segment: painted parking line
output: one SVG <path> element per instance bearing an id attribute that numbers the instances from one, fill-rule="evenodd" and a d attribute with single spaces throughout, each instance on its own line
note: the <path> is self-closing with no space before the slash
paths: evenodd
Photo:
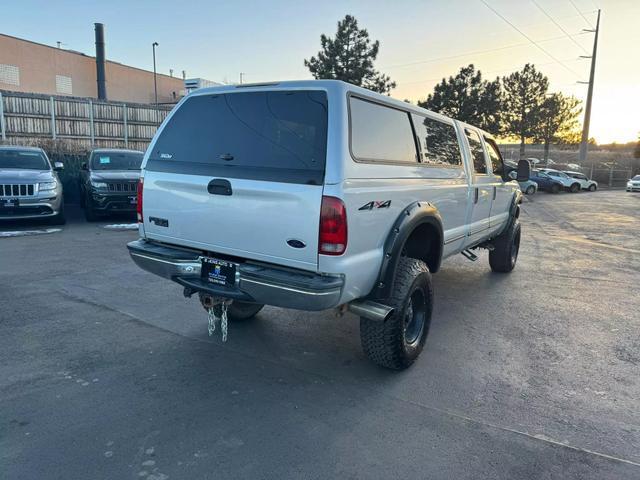
<path id="1" fill-rule="evenodd" d="M 13 231 L 0 231 L 0 238 L 16 237 L 27 236 L 32 236 L 39 235 L 57 233 L 63 230 L 59 228 L 50 228 L 52 229 L 35 230 Z"/>
<path id="2" fill-rule="evenodd" d="M 104 228 L 110 230 L 137 230 L 138 228 L 138 223 L 130 223 L 126 224 L 115 224 L 105 225 Z"/>

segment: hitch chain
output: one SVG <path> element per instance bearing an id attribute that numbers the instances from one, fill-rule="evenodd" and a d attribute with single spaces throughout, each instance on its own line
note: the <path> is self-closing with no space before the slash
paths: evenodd
<path id="1" fill-rule="evenodd" d="M 212 297 L 210 301 L 210 305 L 206 308 L 208 316 L 208 335 L 212 336 L 216 329 L 216 324 L 220 321 L 220 328 L 223 342 L 227 342 L 228 332 L 228 307 L 232 300 Z M 220 318 L 216 314 L 216 307 L 220 304 Z"/>

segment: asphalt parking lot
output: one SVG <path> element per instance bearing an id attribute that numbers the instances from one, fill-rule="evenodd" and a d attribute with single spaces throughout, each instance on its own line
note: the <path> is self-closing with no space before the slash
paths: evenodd
<path id="1" fill-rule="evenodd" d="M 130 260 L 124 245 L 138 235 L 135 231 L 103 228 L 123 219 L 87 224 L 72 208 L 61 232 L 0 240 L 0 477 L 10 479 L 59 478 L 149 479 L 252 478 L 284 479 L 369 478 L 492 478 L 640 479 L 640 194 L 603 190 L 592 194 L 534 195 L 523 206 L 523 240 L 518 267 L 511 275 L 491 274 L 485 251 L 474 264 L 461 257 L 448 260 L 434 279 L 436 306 L 426 349 L 411 370 L 395 374 L 368 363 L 360 349 L 357 318 L 265 308 L 253 322 L 230 326 L 228 343 L 207 336 L 206 315 L 197 301 L 183 298 L 180 287 L 139 270 Z M 2 229 L 33 229 L 33 224 Z"/>

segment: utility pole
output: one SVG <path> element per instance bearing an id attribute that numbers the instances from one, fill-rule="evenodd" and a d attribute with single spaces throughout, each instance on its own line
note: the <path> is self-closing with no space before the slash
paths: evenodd
<path id="1" fill-rule="evenodd" d="M 240 72 L 239 77 L 240 77 L 239 79 L 239 83 L 242 84 L 243 84 L 243 77 L 245 74 L 244 72 Z"/>
<path id="2" fill-rule="evenodd" d="M 597 17 L 597 21 L 595 30 L 584 30 L 586 31 L 595 33 L 592 56 L 582 58 L 591 58 L 591 63 L 589 83 L 583 125 L 582 137 L 579 152 L 579 164 L 584 165 L 587 157 L 591 111 L 594 82 L 596 59 L 598 40 L 600 16 L 601 12 L 599 8 Z"/>

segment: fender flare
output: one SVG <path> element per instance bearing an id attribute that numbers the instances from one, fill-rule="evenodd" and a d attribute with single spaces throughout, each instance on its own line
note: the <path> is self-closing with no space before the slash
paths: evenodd
<path id="1" fill-rule="evenodd" d="M 509 211 L 509 218 L 502 230 L 500 232 L 498 236 L 509 230 L 515 221 L 519 218 L 520 214 L 520 204 L 522 203 L 524 196 L 520 190 L 515 190 L 511 203 Z"/>
<path id="2" fill-rule="evenodd" d="M 375 299 L 385 299 L 389 297 L 393 287 L 394 275 L 404 247 L 411 234 L 419 227 L 423 225 L 429 225 L 434 229 L 437 236 L 435 250 L 429 249 L 432 256 L 428 262 L 431 273 L 435 273 L 439 270 L 442 258 L 443 246 L 443 230 L 441 217 L 436 207 L 428 202 L 414 202 L 403 209 L 393 225 L 384 243 L 383 259 L 376 283 L 369 297 Z"/>

